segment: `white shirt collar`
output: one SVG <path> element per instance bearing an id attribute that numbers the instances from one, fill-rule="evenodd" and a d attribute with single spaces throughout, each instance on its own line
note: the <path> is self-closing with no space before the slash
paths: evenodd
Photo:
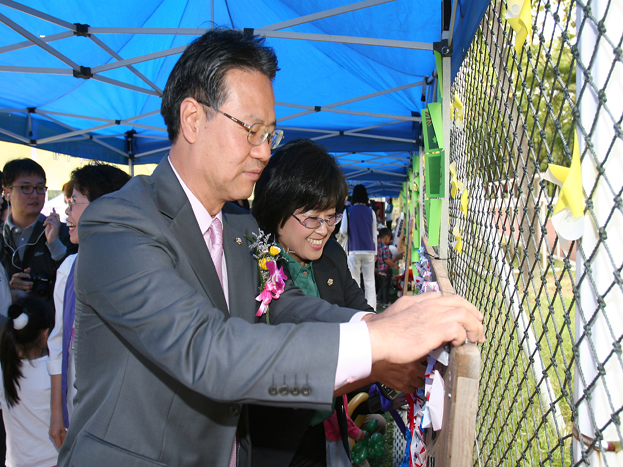
<path id="1" fill-rule="evenodd" d="M 202 235 L 205 235 L 214 219 L 196 196 L 195 196 L 182 179 L 171 162 L 170 158 L 168 155 L 167 157 L 172 169 L 187 197 L 199 226 Z M 222 210 L 217 213 L 216 217 L 223 225 Z"/>

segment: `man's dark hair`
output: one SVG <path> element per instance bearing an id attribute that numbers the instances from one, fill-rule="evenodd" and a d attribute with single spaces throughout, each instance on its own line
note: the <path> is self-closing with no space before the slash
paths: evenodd
<path id="1" fill-rule="evenodd" d="M 15 180 L 22 176 L 38 176 L 44 179 L 42 180 L 46 181 L 46 175 L 44 169 L 34 160 L 27 158 L 21 158 L 19 159 L 15 159 L 10 161 L 5 164 L 2 172 L 3 174 L 3 186 L 7 187 L 12 185 Z"/>
<path id="2" fill-rule="evenodd" d="M 391 238 L 391 232 L 389 228 L 382 228 L 378 233 L 378 238 L 380 239 L 390 235 Z"/>
<path id="3" fill-rule="evenodd" d="M 278 70 L 277 59 L 273 49 L 264 45 L 264 37 L 252 36 L 239 31 L 228 29 L 211 29 L 202 36 L 191 42 L 174 67 L 169 77 L 163 93 L 161 112 L 166 125 L 170 142 L 176 142 L 180 127 L 180 106 L 185 98 L 190 97 L 204 102 L 217 109 L 226 101 L 228 90 L 225 83 L 226 73 L 232 69 L 242 69 L 258 71 L 272 80 Z"/>
<path id="4" fill-rule="evenodd" d="M 369 200 L 368 196 L 367 191 L 364 185 L 359 184 L 353 188 L 352 199 L 352 203 L 354 204 L 358 203 L 367 205 Z"/>
<path id="5" fill-rule="evenodd" d="M 74 188 L 81 193 L 91 202 L 104 195 L 118 190 L 126 184 L 131 178 L 128 174 L 114 166 L 97 162 L 99 163 L 90 164 L 74 170 L 71 174 L 71 180 Z"/>
<path id="6" fill-rule="evenodd" d="M 256 184 L 252 212 L 261 229 L 276 236 L 278 229 L 282 227 L 294 212 L 300 209 L 304 211 L 314 210 L 321 211 L 335 208 L 337 213 L 342 213 L 347 193 L 347 186 L 344 176 L 335 160 L 323 147 L 308 139 L 298 139 L 277 148 Z"/>

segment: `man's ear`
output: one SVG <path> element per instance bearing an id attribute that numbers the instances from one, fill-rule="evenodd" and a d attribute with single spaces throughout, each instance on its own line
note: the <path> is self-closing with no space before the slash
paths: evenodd
<path id="1" fill-rule="evenodd" d="M 201 105 L 194 98 L 186 97 L 180 106 L 180 133 L 188 143 L 193 144 L 195 143 L 197 139 L 198 123 L 201 111 L 200 108 Z"/>

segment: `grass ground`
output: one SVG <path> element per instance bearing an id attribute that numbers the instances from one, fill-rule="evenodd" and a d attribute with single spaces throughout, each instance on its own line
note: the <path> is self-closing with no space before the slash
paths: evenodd
<path id="1" fill-rule="evenodd" d="M 572 272 L 564 268 L 562 263 L 556 262 L 550 266 L 533 274 L 533 280 L 524 281 L 515 271 L 516 294 L 511 294 L 518 303 L 518 311 L 525 321 L 514 317 L 503 298 L 506 285 L 492 273 L 476 275 L 473 271 L 469 280 L 471 299 L 484 311 L 487 342 L 481 348 L 482 360 L 475 465 L 543 465 L 558 466 L 569 465 L 572 422 L 574 315 Z M 552 423 L 553 406 L 544 406 L 539 396 L 542 391 L 550 392 L 551 400 L 562 415 L 562 424 Z M 536 381 L 532 368 L 539 365 L 541 359 L 544 377 Z M 532 331 L 532 347 L 526 345 L 531 335 L 517 331 L 527 325 Z M 549 383 L 549 389 L 545 382 L 545 377 Z"/>

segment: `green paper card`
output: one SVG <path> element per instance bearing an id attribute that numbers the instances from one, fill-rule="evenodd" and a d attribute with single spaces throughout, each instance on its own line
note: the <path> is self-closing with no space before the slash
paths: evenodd
<path id="1" fill-rule="evenodd" d="M 427 154 L 425 159 L 426 193 L 427 198 L 443 198 L 445 195 L 444 170 L 444 153 L 442 150 L 440 153 L 434 154 Z"/>
<path id="2" fill-rule="evenodd" d="M 439 101 L 435 103 L 429 103 L 428 108 L 433 127 L 438 148 L 443 149 L 443 134 L 442 105 Z"/>
<path id="3" fill-rule="evenodd" d="M 436 62 L 438 86 L 437 87 L 437 100 L 442 102 L 443 96 L 443 71 L 442 58 L 440 53 L 434 50 L 435 62 Z"/>
<path id="4" fill-rule="evenodd" d="M 411 260 L 412 264 L 414 264 L 418 262 L 420 258 L 418 248 L 420 247 L 415 247 L 415 245 L 413 243 L 411 250 Z"/>
<path id="5" fill-rule="evenodd" d="M 429 245 L 432 246 L 439 246 L 440 226 L 442 205 L 443 199 L 430 199 L 425 202 L 426 217 L 427 221 Z"/>

